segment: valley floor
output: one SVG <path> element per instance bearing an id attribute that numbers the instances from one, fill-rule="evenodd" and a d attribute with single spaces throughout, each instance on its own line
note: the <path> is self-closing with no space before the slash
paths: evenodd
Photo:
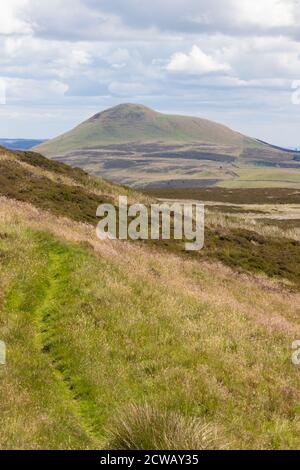
<path id="1" fill-rule="evenodd" d="M 91 174 L 135 188 L 151 189 L 180 190 L 190 188 L 203 188 L 208 187 L 233 189 L 240 188 L 300 188 L 300 166 L 297 153 L 279 152 L 268 149 L 261 157 L 259 151 L 250 153 L 248 157 L 240 155 L 240 149 L 232 147 L 226 147 L 203 144 L 182 145 L 172 143 L 168 144 L 157 143 L 147 144 L 133 144 L 113 145 L 100 147 L 81 149 L 62 155 L 51 156 L 55 161 L 64 162 L 74 167 L 79 167 Z"/>
<path id="2" fill-rule="evenodd" d="M 261 275 L 235 271 L 219 262 L 185 257 L 149 246 L 127 242 L 96 240 L 94 226 L 56 216 L 28 204 L 0 197 L 0 338 L 7 344 L 7 366 L 0 366 L 1 419 L 0 449 L 76 449 L 153 447 L 186 448 L 193 444 L 196 448 L 289 449 L 300 448 L 299 392 L 300 388 L 299 367 L 291 363 L 292 342 L 300 339 L 300 293 L 289 284 Z M 176 429 L 172 439 L 162 444 L 155 436 L 155 426 L 159 426 L 160 435 L 166 434 L 168 427 Z M 203 426 L 191 445 L 186 435 L 197 426 L 198 419 Z M 149 427 L 135 439 L 136 423 L 144 420 Z M 131 439 L 122 439 L 122 429 L 131 427 Z"/>

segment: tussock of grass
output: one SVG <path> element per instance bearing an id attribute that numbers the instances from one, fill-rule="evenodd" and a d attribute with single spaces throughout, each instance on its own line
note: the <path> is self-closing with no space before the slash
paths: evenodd
<path id="1" fill-rule="evenodd" d="M 183 416 L 177 413 L 161 410 L 148 404 L 140 405 L 131 404 L 116 417 L 109 426 L 108 444 L 107 447 L 114 450 L 205 450 L 217 449 L 217 444 L 215 432 L 209 425 L 203 424 L 202 420 Z"/>

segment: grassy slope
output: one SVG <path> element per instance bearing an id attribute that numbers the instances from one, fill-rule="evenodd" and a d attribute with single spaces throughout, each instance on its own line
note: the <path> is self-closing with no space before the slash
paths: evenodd
<path id="1" fill-rule="evenodd" d="M 299 278 L 297 257 L 300 251 L 297 242 L 262 237 L 252 232 L 210 225 L 207 235 L 207 247 L 200 259 L 181 252 L 181 247 L 173 244 L 153 247 L 131 243 L 96 241 L 93 227 L 76 222 L 91 222 L 96 198 L 114 198 L 125 190 L 34 154 L 2 152 L 0 156 L 1 194 L 20 201 L 4 198 L 0 199 L 0 337 L 8 346 L 8 365 L 0 368 L 1 413 L 4 417 L 0 433 L 0 448 L 96 448 L 108 445 L 107 430 L 115 415 L 119 415 L 130 403 L 147 404 L 159 413 L 175 413 L 179 421 L 197 418 L 209 423 L 219 434 L 218 446 L 253 448 L 299 448 L 299 370 L 290 363 L 291 343 L 300 333 L 298 310 L 299 294 L 275 281 L 234 273 L 220 264 L 207 264 L 203 259 L 216 259 L 236 268 L 285 277 L 298 284 Z M 127 190 L 130 200 L 149 201 L 147 197 Z M 52 183 L 58 192 L 58 199 L 48 197 Z M 79 200 L 73 201 L 72 196 L 75 187 Z M 73 221 L 58 218 L 59 215 L 72 217 Z M 32 200 L 39 209 L 25 203 Z M 74 209 L 82 203 L 82 212 Z"/>
<path id="2" fill-rule="evenodd" d="M 119 194 L 126 195 L 129 201 L 135 202 L 141 196 L 133 190 L 114 184 L 99 178 L 93 178 L 80 169 L 74 169 L 64 164 L 52 161 L 34 152 L 12 152 L 0 148 L 0 195 L 26 202 L 30 202 L 44 209 L 49 210 L 58 215 L 67 216 L 74 220 L 91 223 L 95 223 L 95 216 L 98 205 L 105 202 L 115 203 Z M 149 197 L 145 196 L 141 202 L 149 203 Z"/>
<path id="3" fill-rule="evenodd" d="M 105 202 L 118 204 L 117 198 L 120 194 L 128 196 L 129 202 L 149 203 L 151 198 L 134 191 L 85 174 L 82 170 L 70 168 L 66 165 L 46 159 L 38 154 L 30 152 L 11 152 L 0 158 L 0 194 L 24 202 L 29 202 L 43 209 L 49 210 L 56 215 L 68 217 L 76 221 L 93 224 L 97 224 L 96 211 L 99 204 Z M 281 241 L 265 235 L 259 235 L 249 227 L 229 229 L 217 224 L 206 225 L 206 247 L 199 253 L 190 254 L 185 252 L 182 243 L 172 241 L 160 241 L 152 243 L 155 247 L 188 256 L 193 256 L 199 259 L 211 259 L 218 260 L 234 268 L 242 268 L 249 271 L 262 272 L 270 276 L 284 277 L 296 285 L 300 286 L 300 242 L 286 239 L 285 248 L 283 252 Z"/>
<path id="4" fill-rule="evenodd" d="M 8 346 L 8 366 L 0 368 L 1 408 L 2 422 L 0 440 L 1 448 L 96 448 L 107 445 L 107 430 L 114 417 L 130 403 L 147 403 L 153 407 L 191 419 L 196 417 L 210 424 L 218 433 L 218 445 L 234 448 L 299 448 L 298 392 L 300 383 L 298 369 L 290 363 L 290 343 L 300 331 L 297 314 L 299 295 L 285 292 L 275 284 L 243 278 L 243 289 L 239 288 L 241 281 L 224 268 L 181 259 L 168 253 L 163 254 L 130 244 L 107 242 L 97 242 L 79 225 L 67 223 L 33 209 L 8 201 L 1 204 L 0 234 L 1 336 Z M 77 236 L 78 243 L 71 241 Z"/>

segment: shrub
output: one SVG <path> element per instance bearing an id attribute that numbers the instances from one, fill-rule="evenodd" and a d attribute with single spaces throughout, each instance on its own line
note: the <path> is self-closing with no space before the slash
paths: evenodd
<path id="1" fill-rule="evenodd" d="M 211 426 L 203 423 L 200 419 L 186 417 L 174 412 L 162 411 L 147 404 L 141 405 L 132 404 L 116 416 L 109 427 L 108 436 L 108 448 L 116 450 L 201 450 L 216 449 L 216 437 L 215 432 Z"/>

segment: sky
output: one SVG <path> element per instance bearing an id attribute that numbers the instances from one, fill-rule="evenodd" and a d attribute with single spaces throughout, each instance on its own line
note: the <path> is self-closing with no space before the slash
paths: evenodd
<path id="1" fill-rule="evenodd" d="M 50 138 L 68 130 L 99 111 L 123 102 L 141 103 L 162 112 L 199 116 L 223 123 L 245 134 L 282 146 L 300 147 L 299 119 L 300 115 L 300 0 L 51 0 L 0 0 L 0 138 Z"/>

